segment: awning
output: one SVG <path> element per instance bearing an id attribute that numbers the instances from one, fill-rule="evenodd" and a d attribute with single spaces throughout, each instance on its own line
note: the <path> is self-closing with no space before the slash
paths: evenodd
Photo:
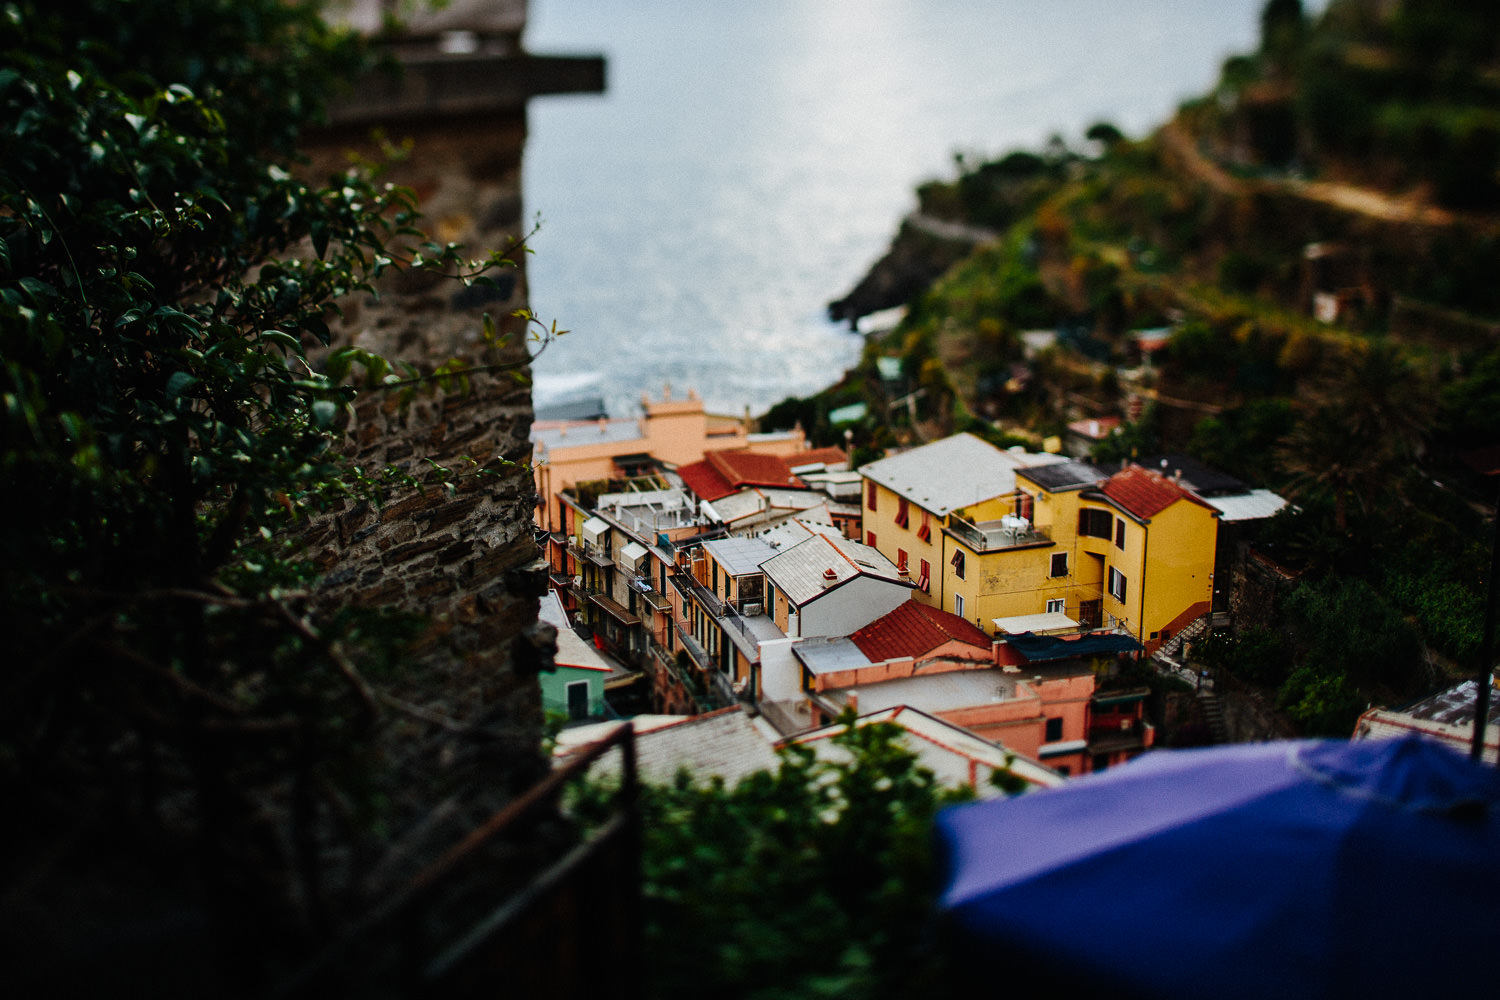
<path id="1" fill-rule="evenodd" d="M 647 556 L 647 549 L 642 545 L 632 540 L 620 550 L 620 562 L 634 572 L 639 571 L 642 560 Z"/>
<path id="2" fill-rule="evenodd" d="M 1087 740 L 1075 740 L 1044 745 L 1039 749 L 1038 756 L 1042 759 L 1086 751 L 1088 747 Z"/>
<path id="3" fill-rule="evenodd" d="M 1134 703 L 1145 699 L 1150 693 L 1150 689 L 1141 689 L 1131 691 L 1105 694 L 1093 696 L 1092 702 L 1096 706 L 1109 706 Z"/>
<path id="4" fill-rule="evenodd" d="M 1116 633 L 1095 634 L 1072 640 L 1036 635 L 1030 632 L 1007 637 L 1005 641 L 1031 663 L 1048 662 L 1083 657 L 1114 655 L 1119 653 L 1140 651 L 1144 648 L 1133 637 Z"/>
<path id="5" fill-rule="evenodd" d="M 609 524 L 601 518 L 594 516 L 585 521 L 581 528 L 581 534 L 587 542 L 596 543 L 609 531 Z"/>
<path id="6" fill-rule="evenodd" d="M 1036 633 L 1045 633 L 1077 630 L 1079 623 L 1061 612 L 1040 613 L 991 619 L 993 624 L 997 630 L 1013 635 L 1017 635 L 1029 632 Z"/>
<path id="7" fill-rule="evenodd" d="M 604 595 L 591 595 L 588 600 L 625 626 L 634 626 L 640 624 L 640 619 L 616 601 Z"/>

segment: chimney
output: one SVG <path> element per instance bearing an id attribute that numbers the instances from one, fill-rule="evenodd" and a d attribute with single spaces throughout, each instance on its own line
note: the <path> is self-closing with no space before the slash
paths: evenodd
<path id="1" fill-rule="evenodd" d="M 837 581 L 837 574 L 834 569 L 830 567 L 823 572 L 822 579 L 822 585 L 825 590 L 834 585 Z"/>

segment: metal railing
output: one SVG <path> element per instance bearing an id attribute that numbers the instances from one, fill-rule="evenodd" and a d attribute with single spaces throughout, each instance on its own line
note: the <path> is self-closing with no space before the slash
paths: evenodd
<path id="1" fill-rule="evenodd" d="M 679 590 L 686 589 L 686 593 L 692 597 L 707 611 L 716 618 L 723 618 L 729 611 L 729 605 L 707 587 L 700 583 L 688 573 L 680 574 Z"/>
<path id="2" fill-rule="evenodd" d="M 973 523 L 955 515 L 949 515 L 946 527 L 949 532 L 977 552 L 985 552 L 1051 541 L 1050 529 L 1029 524 L 1024 528 L 1007 525 L 998 520 Z"/>
<path id="3" fill-rule="evenodd" d="M 510 804 L 491 815 L 278 986 L 275 996 L 297 998 L 378 987 L 381 994 L 468 998 L 503 993 L 582 1000 L 607 995 L 641 997 L 641 824 L 635 733 L 628 721 L 602 740 L 581 750 Z M 544 830 L 557 823 L 563 789 L 613 750 L 621 755 L 621 781 L 608 819 L 524 882 L 520 889 L 479 911 L 477 919 L 443 913 L 493 871 L 506 843 L 545 840 Z M 587 941 L 591 961 L 576 962 L 578 943 Z"/>

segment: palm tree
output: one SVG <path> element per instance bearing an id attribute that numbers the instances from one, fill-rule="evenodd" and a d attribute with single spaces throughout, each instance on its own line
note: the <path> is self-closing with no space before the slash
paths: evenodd
<path id="1" fill-rule="evenodd" d="M 1283 440 L 1277 457 L 1295 492 L 1324 488 L 1333 494 L 1336 526 L 1341 535 L 1347 531 L 1348 500 L 1352 497 L 1363 504 L 1400 481 L 1404 472 L 1421 454 L 1436 406 L 1431 382 L 1392 343 L 1365 341 L 1355 345 L 1324 367 L 1295 408 L 1298 423 Z"/>

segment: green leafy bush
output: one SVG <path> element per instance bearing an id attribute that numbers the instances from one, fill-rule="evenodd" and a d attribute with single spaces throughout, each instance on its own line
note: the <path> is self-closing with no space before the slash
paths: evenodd
<path id="1" fill-rule="evenodd" d="M 699 997 L 708 983 L 717 996 L 751 998 L 928 996 L 944 965 L 929 925 L 936 882 L 930 837 L 936 810 L 969 796 L 943 787 L 897 742 L 898 726 L 875 724 L 849 728 L 833 739 L 839 752 L 822 760 L 802 745 L 783 748 L 778 771 L 756 773 L 727 788 L 721 780 L 695 785 L 683 773 L 673 785 L 643 788 L 647 994 L 657 998 Z M 583 819 L 600 816 L 610 789 L 587 787 L 576 808 Z"/>

